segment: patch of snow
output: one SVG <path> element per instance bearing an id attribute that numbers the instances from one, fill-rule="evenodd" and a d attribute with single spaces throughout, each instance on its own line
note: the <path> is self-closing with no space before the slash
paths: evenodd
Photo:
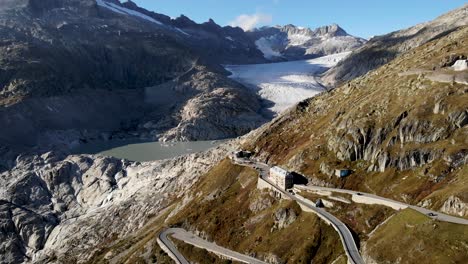
<path id="1" fill-rule="evenodd" d="M 60 29 L 65 26 L 69 24 L 65 21 L 60 23 L 59 23 L 56 28 L 59 29 Z"/>
<path id="2" fill-rule="evenodd" d="M 110 10 L 120 14 L 135 16 L 159 25 L 163 25 L 160 21 L 156 20 L 151 17 L 136 11 L 122 7 L 113 3 L 107 2 L 103 0 L 96 0 L 97 4 Z"/>
<path id="3" fill-rule="evenodd" d="M 282 57 L 282 55 L 280 52 L 276 51 L 273 50 L 271 46 L 269 41 L 265 38 L 263 37 L 255 41 L 255 43 L 258 49 L 263 53 L 265 58 L 267 59 L 271 59 L 277 57 Z"/>
<path id="4" fill-rule="evenodd" d="M 230 36 L 224 37 L 228 40 L 233 41 L 235 40 Z"/>
<path id="5" fill-rule="evenodd" d="M 96 0 L 97 4 L 112 11 L 120 14 L 134 16 L 159 25 L 164 25 L 164 24 L 157 20 L 149 16 L 133 10 L 111 3 L 104 0 Z M 181 29 L 176 27 L 168 27 L 176 31 L 185 35 L 189 36 L 191 35 Z M 127 1 L 119 1 L 123 3 Z"/>
<path id="6" fill-rule="evenodd" d="M 232 73 L 231 78 L 235 79 L 249 87 L 254 88 L 261 98 L 274 103 L 268 109 L 274 113 L 278 114 L 295 105 L 302 100 L 312 97 L 324 91 L 323 86 L 317 81 L 317 75 L 321 73 L 325 70 L 332 67 L 341 60 L 351 53 L 349 51 L 344 53 L 337 54 L 316 58 L 316 59 L 287 62 L 264 64 L 242 65 L 227 65 L 225 68 Z"/>

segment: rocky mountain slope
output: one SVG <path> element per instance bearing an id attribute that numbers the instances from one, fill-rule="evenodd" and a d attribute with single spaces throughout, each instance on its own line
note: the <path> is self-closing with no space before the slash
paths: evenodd
<path id="1" fill-rule="evenodd" d="M 250 90 L 227 78 L 228 74 L 219 64 L 239 64 L 263 62 L 267 61 L 250 36 L 239 28 L 221 27 L 211 20 L 200 25 L 183 16 L 174 19 L 139 7 L 131 1 L 103 0 L 57 0 L 51 1 L 23 0 L 18 1 L 3 1 L 0 10 L 0 125 L 9 128 L 0 131 L 0 140 L 4 145 L 14 149 L 36 146 L 47 149 L 52 145 L 70 146 L 80 142 L 99 138 L 126 137 L 136 133 L 143 138 L 153 140 L 197 140 L 233 137 L 244 134 L 270 119 L 262 113 L 262 100 Z M 303 33 L 320 38 L 351 38 L 336 25 L 312 31 L 306 29 Z M 316 55 L 332 53 L 355 48 L 354 44 L 343 49 L 341 44 L 329 51 L 312 51 Z"/>
<path id="2" fill-rule="evenodd" d="M 174 19 L 162 14 L 156 13 L 137 6 L 133 1 L 122 1 L 122 4 L 117 0 L 106 0 L 115 4 L 148 16 L 166 25 L 169 25 L 183 32 L 184 42 L 194 50 L 213 61 L 223 64 L 238 64 L 257 63 L 265 61 L 260 51 L 256 49 L 255 45 L 241 28 L 228 26 L 221 26 L 211 19 L 206 22 L 199 24 L 193 21 L 184 14 Z"/>
<path id="3" fill-rule="evenodd" d="M 441 36 L 448 34 L 460 27 L 468 25 L 468 4 L 464 6 L 443 15 L 431 21 L 424 23 L 405 29 L 380 36 L 374 37 L 368 41 L 365 45 L 355 50 L 347 59 L 342 61 L 335 67 L 329 71 L 325 75 L 323 79 L 325 84 L 335 86 L 342 83 L 364 75 L 368 72 L 391 61 L 399 55 Z"/>
<path id="4" fill-rule="evenodd" d="M 454 68 L 455 62 L 466 60 L 468 37 L 468 27 L 463 27 L 401 55 L 389 63 L 336 89 L 299 103 L 297 107 L 250 134 L 245 140 L 243 148 L 256 152 L 256 158 L 273 165 L 278 165 L 303 175 L 314 185 L 338 187 L 372 193 L 468 219 L 467 175 L 468 165 L 468 107 L 467 70 Z M 329 209 L 345 221 L 354 232 L 358 233 L 362 256 L 368 263 L 420 263 L 421 259 L 435 263 L 462 262 L 468 258 L 466 240 L 468 232 L 466 226 L 433 221 L 422 214 L 409 210 L 394 213 L 386 219 L 382 217 L 382 209 L 374 209 L 377 215 L 367 218 L 359 224 L 357 216 L 362 209 L 355 210 L 351 207 L 343 210 Z M 335 176 L 335 169 L 347 169 L 353 172 L 346 179 Z M 362 232 L 360 225 L 368 228 L 371 221 L 382 221 L 369 233 Z M 413 235 L 400 238 L 403 233 Z"/>
<path id="5" fill-rule="evenodd" d="M 140 9 L 130 2 L 95 0 L 61 0 L 51 1 L 25 0 L 21 1 L 3 1 L 1 6 L 0 33 L 0 123 L 4 128 L 0 133 L 2 145 L 14 147 L 46 146 L 52 144 L 70 144 L 84 139 L 106 137 L 134 132 L 145 138 L 154 139 L 200 140 L 232 137 L 243 134 L 265 122 L 264 118 L 259 114 L 260 102 L 256 95 L 230 79 L 218 63 L 235 62 L 227 57 L 256 59 L 255 51 L 246 46 L 226 52 L 205 46 L 208 38 L 221 38 L 208 32 L 230 30 L 239 35 L 244 34 L 235 29 L 223 29 L 212 23 L 201 25 L 183 24 L 184 17 L 166 24 L 164 17 Z M 196 27 L 201 37 L 193 37 L 190 27 Z M 200 52 L 206 49 L 213 53 Z M 257 58 L 263 59 L 259 51 Z M 231 41 L 222 37 L 225 43 Z"/>
<path id="6" fill-rule="evenodd" d="M 90 259 L 103 244 L 109 246 L 109 242 L 130 236 L 155 216 L 166 215 L 171 211 L 166 209 L 175 199 L 182 198 L 198 178 L 227 154 L 228 146 L 222 146 L 206 153 L 188 155 L 171 160 L 142 163 L 137 163 L 105 157 L 81 156 L 65 156 L 58 152 L 51 152 L 41 155 L 31 155 L 18 157 L 16 165 L 11 171 L 0 174 L 0 257 L 0 263 L 19 263 L 23 262 L 42 263 L 47 262 L 70 263 L 80 263 Z"/>
<path id="7" fill-rule="evenodd" d="M 258 49 L 263 52 L 265 58 L 273 61 L 290 60 L 297 60 L 313 58 L 322 56 L 351 51 L 360 47 L 365 44 L 367 40 L 349 35 L 346 31 L 336 24 L 320 27 L 315 29 L 303 28 L 292 25 L 269 27 L 265 27 L 248 32 L 247 33 L 255 42 Z"/>

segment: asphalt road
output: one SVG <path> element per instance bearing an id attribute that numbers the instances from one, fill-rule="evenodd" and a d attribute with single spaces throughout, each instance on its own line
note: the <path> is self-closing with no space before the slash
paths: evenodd
<path id="1" fill-rule="evenodd" d="M 436 220 L 458 224 L 468 225 L 468 220 L 466 219 L 453 216 L 434 211 L 424 208 L 412 205 L 407 204 L 397 201 L 382 197 L 372 194 L 361 192 L 354 191 L 350 190 L 340 189 L 321 187 L 315 186 L 300 186 L 299 189 L 322 191 L 327 191 L 339 193 L 344 193 L 352 195 L 356 195 L 363 199 L 368 198 L 373 201 L 371 203 L 384 205 L 389 204 L 393 204 L 397 207 L 406 208 L 410 208 L 419 212 L 431 218 Z"/>
<path id="2" fill-rule="evenodd" d="M 184 264 L 188 263 L 187 261 L 166 236 L 171 235 L 175 238 L 193 246 L 207 250 L 216 254 L 221 255 L 229 259 L 245 263 L 260 264 L 266 264 L 266 262 L 261 261 L 252 257 L 245 255 L 239 253 L 219 246 L 214 243 L 207 241 L 196 236 L 192 233 L 180 228 L 171 228 L 163 231 L 159 236 L 160 239 L 166 246 L 177 258 L 179 263 Z"/>
<path id="3" fill-rule="evenodd" d="M 172 254 L 176 259 L 173 260 L 179 264 L 189 264 L 189 263 L 185 258 L 178 250 L 173 243 L 169 240 L 167 236 L 175 233 L 175 229 L 165 229 L 167 230 L 163 230 L 159 235 L 159 238 L 161 241 L 167 248 Z"/>

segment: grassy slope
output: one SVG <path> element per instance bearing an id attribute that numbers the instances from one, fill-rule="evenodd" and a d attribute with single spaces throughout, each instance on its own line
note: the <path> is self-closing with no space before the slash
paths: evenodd
<path id="1" fill-rule="evenodd" d="M 409 208 L 398 213 L 387 222 L 377 229 L 373 236 L 368 240 L 366 248 L 372 258 L 379 263 L 445 263 L 468 263 L 468 229 L 464 226 L 442 222 L 435 221 Z"/>
<path id="2" fill-rule="evenodd" d="M 313 214 L 303 213 L 295 202 L 275 200 L 268 192 L 256 190 L 256 186 L 258 174 L 255 170 L 235 165 L 228 160 L 224 160 L 202 177 L 192 190 L 192 194 L 195 198 L 184 207 L 179 213 L 165 221 L 171 209 L 165 213 L 155 218 L 136 233 L 123 239 L 117 239 L 103 246 L 88 263 L 108 263 L 113 257 L 118 256 L 118 263 L 145 263 L 145 258 L 160 263 L 172 263 L 171 259 L 160 249 L 156 242 L 156 237 L 161 229 L 168 226 L 182 226 L 188 229 L 195 229 L 202 232 L 206 237 L 220 245 L 239 252 L 251 254 L 262 259 L 271 253 L 287 263 L 308 263 L 312 260 L 316 263 L 330 263 L 336 259 L 338 263 L 346 263 L 346 258 L 338 235 L 333 228 L 325 224 Z M 289 227 L 279 230 L 275 227 L 273 213 L 280 208 L 292 210 L 297 214 L 297 218 Z M 272 204 L 263 210 L 255 213 L 249 209 L 249 205 L 256 199 L 267 200 Z M 182 251 L 192 252 L 187 257 L 195 261 L 199 261 L 204 252 L 188 246 L 179 245 Z M 207 254 L 207 260 L 211 259 Z"/>
<path id="3" fill-rule="evenodd" d="M 358 204 L 353 202 L 349 204 L 336 201 L 324 196 L 303 191 L 300 194 L 304 197 L 312 201 L 315 201 L 320 198 L 333 203 L 333 207 L 327 207 L 326 210 L 342 221 L 344 223 L 356 234 L 359 239 L 360 243 L 367 240 L 370 233 L 380 224 L 396 212 L 391 208 L 379 205 L 374 205 Z M 337 197 L 346 197 L 344 194 L 336 194 Z"/>

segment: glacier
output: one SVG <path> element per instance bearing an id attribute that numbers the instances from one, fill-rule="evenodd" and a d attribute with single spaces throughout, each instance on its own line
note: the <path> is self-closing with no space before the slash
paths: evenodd
<path id="1" fill-rule="evenodd" d="M 267 109 L 275 115 L 277 115 L 303 100 L 314 96 L 326 90 L 319 80 L 319 75 L 336 64 L 350 54 L 349 52 L 340 53 L 308 60 L 304 60 L 263 64 L 237 65 L 225 65 L 226 70 L 231 72 L 230 78 L 234 79 L 245 85 L 249 89 L 255 89 L 256 93 L 263 99 L 270 102 Z"/>

